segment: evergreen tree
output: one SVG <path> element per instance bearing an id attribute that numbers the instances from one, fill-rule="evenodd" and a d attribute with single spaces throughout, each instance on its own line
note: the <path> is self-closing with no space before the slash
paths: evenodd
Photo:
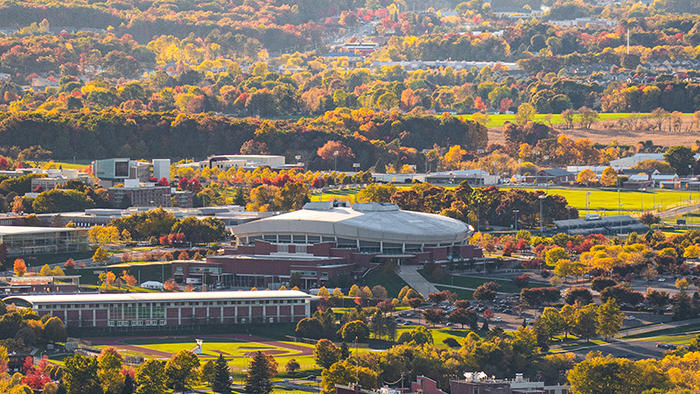
<path id="1" fill-rule="evenodd" d="M 219 393 L 227 394 L 231 392 L 231 388 L 230 373 L 227 362 L 225 360 L 222 354 L 220 354 L 214 365 L 214 379 L 212 383 L 212 391 Z"/>
<path id="2" fill-rule="evenodd" d="M 268 393 L 272 391 L 272 384 L 271 379 L 276 375 L 277 369 L 277 364 L 272 356 L 270 356 L 258 351 L 253 357 L 250 363 L 246 380 L 245 389 L 247 392 L 257 394 Z"/>
<path id="3" fill-rule="evenodd" d="M 348 346 L 346 342 L 342 342 L 340 349 L 341 351 L 341 359 L 343 360 L 347 359 L 350 355 L 350 351 Z"/>

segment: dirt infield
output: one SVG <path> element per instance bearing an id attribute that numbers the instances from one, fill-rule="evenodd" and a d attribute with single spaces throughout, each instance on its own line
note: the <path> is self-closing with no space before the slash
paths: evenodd
<path id="1" fill-rule="evenodd" d="M 172 357 L 173 353 L 152 349 L 142 346 L 124 343 L 125 340 L 152 340 L 155 342 L 162 339 L 191 340 L 193 336 L 169 336 L 165 337 L 145 336 L 139 336 L 137 337 L 120 337 L 98 338 L 88 338 L 85 340 L 96 346 L 112 346 L 118 349 L 142 353 L 147 356 L 151 356 L 161 358 L 168 358 Z M 206 340 L 220 340 L 227 341 L 248 342 L 295 351 L 299 352 L 298 356 L 307 356 L 313 354 L 313 348 L 299 345 L 242 334 L 233 334 L 229 335 L 221 335 L 199 336 L 197 337 Z M 271 349 L 262 351 L 267 354 L 276 355 L 285 353 L 282 350 Z M 213 352 L 228 355 L 224 352 L 213 350 Z M 238 357 L 248 357 L 247 353 L 246 355 Z"/>

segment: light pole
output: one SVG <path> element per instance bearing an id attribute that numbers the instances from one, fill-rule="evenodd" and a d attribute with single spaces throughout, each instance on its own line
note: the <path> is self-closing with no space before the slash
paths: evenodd
<path id="1" fill-rule="evenodd" d="M 586 197 L 586 212 L 589 213 L 590 213 L 590 196 L 592 192 L 591 191 L 587 191 L 585 195 Z"/>
<path id="2" fill-rule="evenodd" d="M 517 210 L 513 210 L 514 216 L 514 229 L 517 236 L 518 229 L 517 227 L 518 225 L 518 216 L 519 210 L 515 209 Z"/>
<path id="3" fill-rule="evenodd" d="M 337 159 L 339 154 L 339 150 L 338 152 L 337 150 L 333 152 L 334 160 L 334 172 L 337 172 Z"/>
<path id="4" fill-rule="evenodd" d="M 543 236 L 544 223 L 543 216 L 543 201 L 548 197 L 545 195 L 540 195 L 538 197 L 540 205 L 540 236 Z"/>

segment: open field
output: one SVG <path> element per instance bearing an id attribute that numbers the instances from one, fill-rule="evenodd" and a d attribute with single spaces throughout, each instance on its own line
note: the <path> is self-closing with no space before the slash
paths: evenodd
<path id="1" fill-rule="evenodd" d="M 622 130 L 618 128 L 615 121 L 633 117 L 644 119 L 650 115 L 646 113 L 600 113 L 598 121 L 589 130 L 575 128 L 559 131 L 573 139 L 588 138 L 597 143 L 608 144 L 614 141 L 626 145 L 635 144 L 640 141 L 652 140 L 656 144 L 665 146 L 676 145 L 691 145 L 697 138 L 696 133 L 681 132 L 675 133 L 653 131 L 641 129 L 637 130 Z M 498 143 L 504 143 L 504 138 L 501 132 L 503 126 L 506 121 L 514 122 L 515 115 L 495 114 L 490 116 L 487 125 L 489 142 Z M 535 116 L 535 121 L 547 124 L 551 123 L 553 127 L 561 126 L 566 123 L 560 114 L 552 114 L 550 120 L 546 119 L 549 115 L 539 114 Z M 685 123 L 690 122 L 693 114 L 683 113 Z M 613 127 L 603 127 L 605 125 Z"/>
<path id="2" fill-rule="evenodd" d="M 448 338 L 453 338 L 461 344 L 464 339 L 471 331 L 467 328 L 456 328 L 452 327 L 450 328 L 429 328 L 430 331 L 433 337 L 433 341 L 434 345 L 440 348 L 449 348 L 443 341 Z M 410 331 L 416 329 L 418 326 L 408 325 L 406 326 L 400 326 L 397 330 L 397 338 L 405 331 Z"/>
<path id="3" fill-rule="evenodd" d="M 582 216 L 588 213 L 598 213 L 605 216 L 617 215 L 619 207 L 623 214 L 639 215 L 646 210 L 665 210 L 675 207 L 688 205 L 688 201 L 691 197 L 691 193 L 687 191 L 668 190 L 658 189 L 645 191 L 637 190 L 621 190 L 619 194 L 620 207 L 618 204 L 618 191 L 613 189 L 579 188 L 570 188 L 558 187 L 540 188 L 527 188 L 533 190 L 544 190 L 551 194 L 561 195 L 566 198 L 569 204 L 579 210 Z M 692 196 L 692 201 L 696 202 L 700 201 L 700 193 L 694 192 Z M 588 192 L 588 209 L 586 201 Z"/>
<path id="4" fill-rule="evenodd" d="M 241 373 L 246 369 L 252 354 L 259 351 L 272 355 L 279 364 L 280 373 L 284 372 L 284 365 L 291 359 L 297 360 L 301 366 L 301 371 L 308 371 L 317 369 L 313 356 L 314 345 L 292 342 L 270 340 L 239 334 L 235 335 L 204 337 L 203 352 L 199 357 L 202 362 L 218 358 L 220 354 L 224 356 L 235 373 Z M 142 354 L 147 358 L 167 358 L 181 350 L 191 350 L 195 348 L 195 338 L 202 338 L 200 335 L 191 337 L 157 338 L 151 337 L 116 339 L 95 339 L 96 347 L 113 346 L 123 352 L 128 352 L 134 354 Z"/>

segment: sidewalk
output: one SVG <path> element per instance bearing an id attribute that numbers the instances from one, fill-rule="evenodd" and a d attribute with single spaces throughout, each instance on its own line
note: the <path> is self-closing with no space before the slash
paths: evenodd
<path id="1" fill-rule="evenodd" d="M 398 270 L 397 273 L 408 285 L 427 298 L 428 294 L 438 292 L 440 291 L 433 284 L 428 281 L 421 275 L 417 271 L 420 266 L 414 265 L 401 265 Z"/>

